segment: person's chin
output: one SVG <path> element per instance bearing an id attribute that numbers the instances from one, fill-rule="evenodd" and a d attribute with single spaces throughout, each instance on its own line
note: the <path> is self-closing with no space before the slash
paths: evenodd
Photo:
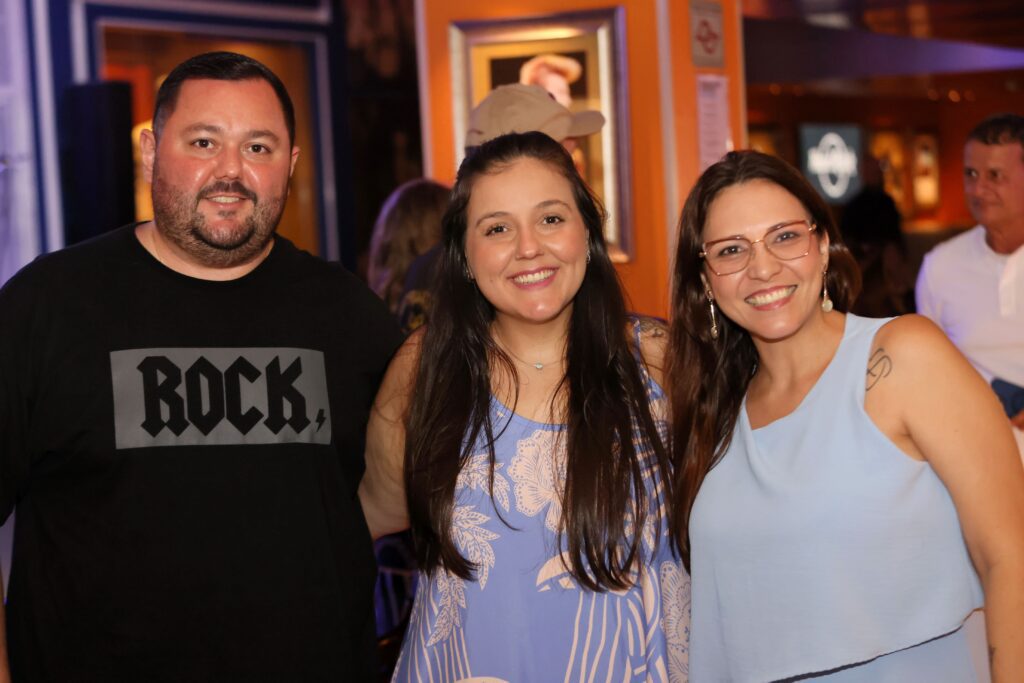
<path id="1" fill-rule="evenodd" d="M 222 250 L 233 250 L 241 247 L 253 239 L 255 231 L 244 225 L 236 225 L 228 227 L 206 227 L 198 231 L 198 237 L 205 243 L 214 248 Z"/>

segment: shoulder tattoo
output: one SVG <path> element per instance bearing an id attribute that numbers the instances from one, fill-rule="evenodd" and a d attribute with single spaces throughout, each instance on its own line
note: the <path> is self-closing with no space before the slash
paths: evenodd
<path id="1" fill-rule="evenodd" d="M 893 365 L 891 359 L 887 354 L 884 348 L 879 347 L 871 356 L 868 363 L 866 382 L 866 390 L 871 390 L 877 383 L 890 374 Z"/>
<path id="2" fill-rule="evenodd" d="M 647 316 L 638 316 L 637 320 L 637 324 L 639 328 L 640 335 L 644 337 L 652 337 L 657 338 L 667 334 L 667 327 L 664 321 L 659 319 Z"/>

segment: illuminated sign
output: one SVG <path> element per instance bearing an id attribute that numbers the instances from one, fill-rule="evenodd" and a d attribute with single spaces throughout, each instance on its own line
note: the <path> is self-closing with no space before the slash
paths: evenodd
<path id="1" fill-rule="evenodd" d="M 805 125 L 800 127 L 802 169 L 805 175 L 826 200 L 835 204 L 843 204 L 860 190 L 861 184 L 858 168 L 861 151 L 861 134 L 858 127 L 843 125 Z"/>

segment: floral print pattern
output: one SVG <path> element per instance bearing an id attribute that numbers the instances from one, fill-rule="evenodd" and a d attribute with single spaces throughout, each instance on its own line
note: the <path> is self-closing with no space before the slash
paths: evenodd
<path id="1" fill-rule="evenodd" d="M 647 557 L 637 571 L 636 584 L 625 590 L 596 593 L 578 587 L 556 542 L 567 466 L 562 427 L 537 423 L 517 415 L 495 402 L 491 416 L 497 426 L 493 475 L 486 447 L 469 458 L 457 480 L 451 531 L 458 549 L 477 567 L 473 580 L 466 581 L 440 569 L 422 579 L 394 681 L 406 682 L 606 680 L 687 683 L 690 589 L 688 574 L 672 552 L 661 504 L 661 484 L 648 472 L 643 479 L 654 500 L 641 534 Z M 665 397 L 660 388 L 648 378 L 648 396 L 659 430 L 665 430 Z M 627 519 L 628 533 L 633 533 L 632 519 Z"/>

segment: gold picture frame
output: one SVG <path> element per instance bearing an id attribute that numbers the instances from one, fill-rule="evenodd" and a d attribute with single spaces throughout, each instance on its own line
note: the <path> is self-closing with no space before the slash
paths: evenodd
<path id="1" fill-rule="evenodd" d="M 608 215 L 605 234 L 611 256 L 617 262 L 630 261 L 633 255 L 631 213 L 628 101 L 624 40 L 624 14 L 622 7 L 506 20 L 454 22 L 449 29 L 453 83 L 453 122 L 457 164 L 463 157 L 469 113 L 494 87 L 519 81 L 522 65 L 541 55 L 557 55 L 559 59 L 575 60 L 580 68 L 569 83 L 570 109 L 574 111 L 597 110 L 603 114 L 606 122 L 601 131 L 580 140 L 579 153 L 575 154 L 580 173 L 604 204 Z"/>

